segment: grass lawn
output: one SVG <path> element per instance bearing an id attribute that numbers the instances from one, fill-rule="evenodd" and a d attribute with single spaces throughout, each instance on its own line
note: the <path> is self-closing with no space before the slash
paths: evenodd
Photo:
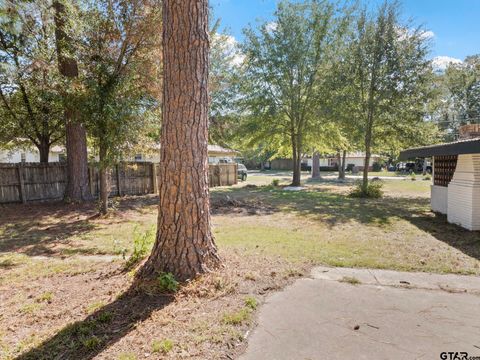
<path id="1" fill-rule="evenodd" d="M 236 356 L 244 346 L 244 335 L 254 323 L 256 308 L 270 292 L 278 290 L 317 264 L 336 266 L 378 268 L 445 273 L 480 274 L 480 235 L 446 223 L 446 218 L 429 212 L 429 181 L 389 180 L 384 181 L 385 198 L 377 200 L 354 199 L 347 196 L 353 182 L 338 183 L 330 179 L 311 183 L 304 173 L 305 189 L 297 192 L 283 190 L 290 180 L 288 172 L 264 172 L 250 175 L 247 182 L 230 187 L 212 189 L 212 210 L 215 236 L 226 267 L 182 287 L 178 293 L 155 296 L 129 291 L 135 269 L 125 267 L 135 244 L 149 229 L 153 235 L 157 213 L 157 200 L 155 196 L 115 199 L 115 210 L 105 218 L 98 218 L 93 204 L 79 206 L 55 204 L 8 205 L 0 208 L 0 359 L 30 359 L 53 358 L 56 353 L 65 358 L 139 359 L 146 357 L 217 359 Z M 270 187 L 272 179 L 279 179 L 281 187 Z"/>

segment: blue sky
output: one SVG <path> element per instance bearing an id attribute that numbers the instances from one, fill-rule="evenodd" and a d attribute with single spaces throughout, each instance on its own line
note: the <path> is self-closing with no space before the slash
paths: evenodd
<path id="1" fill-rule="evenodd" d="M 434 33 L 431 57 L 446 56 L 463 60 L 466 56 L 480 53 L 480 0 L 405 0 L 401 2 L 403 13 L 406 18 L 413 18 L 415 24 L 421 25 Z M 227 29 L 237 40 L 242 40 L 242 29 L 250 23 L 254 25 L 257 19 L 271 20 L 278 0 L 209 0 L 213 8 L 215 18 L 221 18 L 222 27 Z M 369 4 L 373 4 L 381 2 L 380 0 L 370 0 Z"/>

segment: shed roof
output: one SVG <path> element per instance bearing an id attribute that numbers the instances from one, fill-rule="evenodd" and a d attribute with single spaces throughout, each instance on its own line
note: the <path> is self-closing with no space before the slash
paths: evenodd
<path id="1" fill-rule="evenodd" d="M 426 157 L 437 156 L 468 154 L 480 153 L 480 138 L 469 139 L 461 140 L 449 143 L 433 145 L 415 148 L 408 149 L 401 152 L 399 159 L 403 160 Z"/>

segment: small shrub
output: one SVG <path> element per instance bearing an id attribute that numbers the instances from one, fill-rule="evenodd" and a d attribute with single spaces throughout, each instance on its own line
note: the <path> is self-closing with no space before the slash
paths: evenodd
<path id="1" fill-rule="evenodd" d="M 382 165 L 378 162 L 374 162 L 372 165 L 372 170 L 375 172 L 380 172 L 382 169 Z"/>
<path id="2" fill-rule="evenodd" d="M 92 336 L 82 340 L 82 345 L 86 348 L 90 350 L 94 349 L 100 345 L 101 341 L 98 337 L 94 336 Z"/>
<path id="3" fill-rule="evenodd" d="M 271 183 L 272 186 L 277 187 L 279 186 L 280 180 L 278 179 L 273 179 Z"/>
<path id="4" fill-rule="evenodd" d="M 92 313 L 101 308 L 105 306 L 106 305 L 105 302 L 101 301 L 97 301 L 91 304 L 86 307 L 86 312 L 88 313 Z"/>
<path id="5" fill-rule="evenodd" d="M 251 296 L 247 296 L 245 299 L 245 306 L 253 310 L 255 310 L 257 308 L 258 304 L 257 299 Z"/>
<path id="6" fill-rule="evenodd" d="M 430 181 L 432 179 L 431 175 L 427 173 L 427 174 L 424 175 L 423 180 L 428 181 Z"/>
<path id="7" fill-rule="evenodd" d="M 37 303 L 38 302 L 46 302 L 50 303 L 52 301 L 53 297 L 53 293 L 51 292 L 45 292 L 36 298 Z"/>
<path id="8" fill-rule="evenodd" d="M 166 354 L 172 350 L 174 345 L 173 341 L 169 339 L 165 339 L 161 341 L 156 340 L 152 342 L 152 352 L 155 353 L 161 353 Z"/>
<path id="9" fill-rule="evenodd" d="M 352 172 L 355 166 L 355 164 L 347 164 L 346 169 L 344 169 L 348 172 Z"/>
<path id="10" fill-rule="evenodd" d="M 172 273 L 163 273 L 158 276 L 157 281 L 158 279 L 158 286 L 160 291 L 169 292 L 176 292 L 178 289 L 179 283 L 175 279 Z"/>
<path id="11" fill-rule="evenodd" d="M 360 182 L 356 183 L 354 187 L 349 194 L 350 197 L 357 198 L 381 198 L 383 195 L 383 183 L 380 181 L 377 181 L 373 182 L 369 182 L 366 191 L 363 187 L 362 183 Z"/>
<path id="12" fill-rule="evenodd" d="M 416 181 L 416 175 L 413 171 L 410 175 L 410 179 L 413 181 Z"/>
<path id="13" fill-rule="evenodd" d="M 222 320 L 223 323 L 229 325 L 239 325 L 250 318 L 250 314 L 251 310 L 249 308 L 245 307 L 235 312 L 229 313 L 224 314 Z"/>
<path id="14" fill-rule="evenodd" d="M 126 269 L 130 269 L 139 263 L 148 253 L 155 240 L 155 233 L 154 226 L 142 234 L 138 231 L 138 227 L 135 227 L 134 232 L 134 236 L 133 244 L 134 246 L 132 254 L 128 260 L 126 264 Z"/>
<path id="15" fill-rule="evenodd" d="M 111 321 L 113 318 L 113 313 L 109 311 L 104 311 L 98 315 L 97 320 L 101 323 L 106 323 L 111 322 Z"/>

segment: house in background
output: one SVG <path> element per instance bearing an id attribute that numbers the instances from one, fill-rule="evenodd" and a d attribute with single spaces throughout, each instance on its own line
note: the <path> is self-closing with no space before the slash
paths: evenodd
<path id="1" fill-rule="evenodd" d="M 222 147 L 218 145 L 208 145 L 208 160 L 210 164 L 227 163 L 233 163 L 240 154 L 238 151 L 233 150 Z M 155 146 L 155 150 L 151 151 L 147 154 L 138 154 L 125 160 L 131 161 L 140 162 L 149 162 L 160 163 L 160 146 L 159 144 Z"/>
<path id="2" fill-rule="evenodd" d="M 363 170 L 365 158 L 365 154 L 361 152 L 355 152 L 353 153 L 347 153 L 346 158 L 346 168 L 350 163 L 354 166 L 359 170 Z M 328 155 L 320 157 L 320 167 L 323 171 L 323 169 L 333 171 L 338 169 L 338 158 L 334 155 Z M 270 162 L 270 168 L 273 170 L 292 170 L 293 166 L 293 159 L 275 159 Z M 312 165 L 313 161 L 311 157 L 306 157 L 302 159 L 302 168 L 306 170 L 311 170 Z M 369 169 L 372 170 L 372 167 L 375 162 L 381 162 L 382 158 L 380 155 L 372 154 L 370 160 L 369 165 L 370 163 Z"/>
<path id="3" fill-rule="evenodd" d="M 20 148 L 21 147 L 8 150 L 0 150 L 0 163 L 21 163 L 19 162 L 34 163 L 39 162 L 40 158 L 38 150 L 34 147 Z M 238 151 L 224 148 L 218 145 L 208 145 L 208 158 L 210 164 L 227 163 L 235 162 L 240 154 Z M 160 163 L 160 146 L 158 145 L 147 154 L 137 154 L 124 160 L 135 162 L 151 162 Z M 59 162 L 66 161 L 66 153 L 64 145 L 55 145 L 50 148 L 49 157 L 49 162 Z M 96 160 L 99 160 L 96 155 Z"/>
<path id="4" fill-rule="evenodd" d="M 456 224 L 470 230 L 480 230 L 480 124 L 473 124 L 460 127 L 460 140 L 454 142 L 405 150 L 400 155 L 400 159 L 404 160 L 420 158 L 433 157 L 433 185 L 431 185 L 431 208 L 434 212 L 438 212 L 447 215 L 448 222 Z"/>
<path id="5" fill-rule="evenodd" d="M 38 150 L 34 147 L 30 147 L 20 148 L 21 147 L 7 150 L 3 149 L 0 149 L 0 163 L 33 163 L 40 162 L 40 155 Z M 66 160 L 66 155 L 65 148 L 60 145 L 55 145 L 50 148 L 49 157 L 49 162 L 61 162 Z"/>

